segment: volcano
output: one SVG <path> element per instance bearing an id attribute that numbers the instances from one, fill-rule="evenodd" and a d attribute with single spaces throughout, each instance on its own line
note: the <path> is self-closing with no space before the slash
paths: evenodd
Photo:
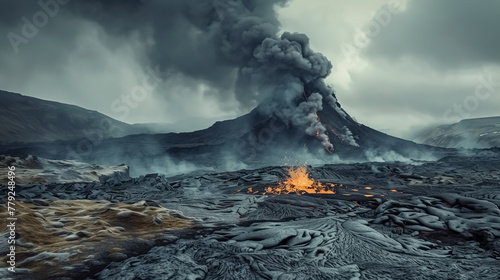
<path id="1" fill-rule="evenodd" d="M 279 36 L 276 28 L 269 24 L 262 18 L 257 18 L 245 13 L 233 13 L 217 22 L 223 41 L 216 44 L 220 47 L 220 55 L 232 62 L 238 71 L 234 84 L 234 97 L 241 103 L 246 100 L 255 101 L 258 106 L 248 114 L 233 120 L 219 122 L 206 129 L 189 133 L 149 134 L 138 134 L 115 139 L 102 139 L 97 130 L 86 133 L 86 138 L 31 145 L 6 145 L 1 150 L 12 153 L 21 152 L 54 159 L 74 159 L 112 165 L 124 163 L 146 168 L 156 165 L 164 169 L 169 160 L 177 165 L 181 160 L 186 165 L 196 165 L 216 169 L 234 169 L 250 166 L 268 166 L 272 164 L 280 165 L 290 161 L 294 163 L 316 162 L 327 163 L 342 159 L 374 161 L 416 159 L 425 158 L 446 151 L 419 145 L 384 134 L 358 123 L 342 109 L 332 87 L 326 84 L 325 79 L 331 72 L 333 65 L 324 55 L 311 49 L 308 37 L 304 34 L 285 32 Z"/>
<path id="2" fill-rule="evenodd" d="M 321 109 L 314 113 L 317 119 L 316 128 L 311 135 L 303 132 L 308 130 L 309 123 L 302 125 L 295 125 L 282 114 L 280 110 L 276 110 L 270 115 L 262 114 L 263 108 L 257 107 L 249 114 L 231 121 L 220 122 L 205 130 L 196 133 L 211 135 L 221 134 L 219 140 L 224 142 L 225 147 L 236 142 L 236 153 L 241 160 L 246 160 L 250 162 L 257 159 L 268 160 L 275 158 L 291 157 L 295 154 L 299 155 L 310 154 L 320 157 L 327 161 L 336 156 L 342 159 L 363 160 L 371 160 L 374 156 L 385 157 L 392 155 L 409 158 L 422 159 L 432 154 L 439 157 L 450 151 L 448 150 L 423 145 L 388 135 L 357 122 L 346 112 L 342 109 L 340 103 L 329 104 L 323 102 Z M 306 87 L 302 96 L 296 100 L 297 107 L 311 96 L 311 90 Z M 227 133 L 237 127 L 241 128 L 235 136 Z M 320 131 L 325 135 L 329 146 L 324 146 L 325 140 L 320 136 Z M 185 134 L 186 140 L 190 139 L 192 134 Z"/>
<path id="3" fill-rule="evenodd" d="M 313 127 L 310 123 L 296 124 L 288 112 L 290 108 L 279 108 L 271 111 L 259 106 L 247 114 L 232 120 L 217 122 L 207 129 L 186 133 L 146 134 L 135 134 L 119 138 L 99 139 L 93 138 L 91 130 L 88 137 L 75 140 L 64 140 L 34 143 L 18 143 L 3 145 L 0 149 L 4 154 L 29 154 L 54 159 L 76 159 L 99 164 L 116 164 L 127 163 L 134 170 L 156 166 L 169 166 L 165 162 L 166 157 L 173 162 L 182 161 L 186 163 L 226 170 L 227 165 L 236 162 L 241 166 L 263 166 L 273 164 L 281 165 L 287 161 L 302 162 L 312 159 L 320 159 L 324 162 L 332 162 L 336 159 L 367 161 L 374 158 L 390 160 L 404 158 L 420 159 L 432 154 L 439 158 L 450 150 L 422 145 L 385 134 L 357 122 L 343 110 L 338 102 L 330 104 L 323 102 L 319 111 L 310 114 L 315 114 Z M 311 102 L 312 90 L 306 87 L 302 95 L 295 99 L 296 108 L 300 108 L 304 102 Z M 331 147 L 324 147 L 325 139 L 321 139 L 320 132 L 325 135 Z M 307 131 L 311 126 L 318 131 Z"/>

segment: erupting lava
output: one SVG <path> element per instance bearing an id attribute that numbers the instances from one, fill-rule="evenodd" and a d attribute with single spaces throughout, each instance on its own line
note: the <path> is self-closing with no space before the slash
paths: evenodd
<path id="1" fill-rule="evenodd" d="M 301 166 L 296 168 L 289 168 L 289 176 L 287 180 L 279 183 L 278 187 L 266 187 L 264 194 L 284 194 L 295 193 L 299 195 L 306 193 L 311 193 L 334 194 L 335 192 L 327 187 L 327 186 L 313 180 L 309 176 L 305 167 Z"/>

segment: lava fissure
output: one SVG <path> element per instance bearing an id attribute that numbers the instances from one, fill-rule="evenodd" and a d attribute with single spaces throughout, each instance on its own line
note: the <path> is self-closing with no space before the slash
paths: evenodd
<path id="1" fill-rule="evenodd" d="M 291 168 L 288 170 L 289 174 L 287 179 L 281 182 L 275 187 L 266 187 L 263 194 L 288 194 L 295 193 L 298 195 L 309 193 L 310 194 L 315 194 L 319 193 L 324 194 L 333 194 L 335 193 L 332 187 L 327 185 L 328 184 L 323 184 L 312 179 L 307 172 L 306 168 L 304 166 L 300 166 L 296 168 Z"/>

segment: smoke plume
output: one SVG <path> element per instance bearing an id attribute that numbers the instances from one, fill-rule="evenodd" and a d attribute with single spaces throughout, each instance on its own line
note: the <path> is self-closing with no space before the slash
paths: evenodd
<path id="1" fill-rule="evenodd" d="M 297 126 L 303 127 L 306 134 L 317 137 L 328 150 L 333 149 L 325 128 L 316 114 L 324 106 L 333 106 L 341 115 L 346 116 L 338 104 L 332 89 L 325 84 L 324 79 L 330 74 L 332 65 L 326 57 L 310 48 L 308 36 L 302 34 L 285 32 L 280 35 L 280 25 L 274 7 L 286 5 L 289 0 L 148 0 L 97 0 L 79 1 L 75 0 L 60 6 L 60 13 L 53 19 L 58 26 L 72 25 L 71 33 L 85 32 L 91 26 L 103 32 L 103 43 L 109 49 L 118 49 L 121 44 L 130 42 L 135 56 L 155 69 L 159 65 L 162 72 L 170 72 L 172 77 L 184 77 L 192 83 L 199 83 L 211 89 L 204 92 L 222 102 L 229 99 L 236 100 L 242 112 L 259 106 L 261 113 L 270 114 L 279 110 Z M 4 14 L 4 25 L 9 26 L 17 23 L 26 12 L 26 7 L 15 1 L 8 0 L 12 5 L 11 16 Z M 65 29 L 50 29 L 54 44 L 62 42 L 78 44 L 77 38 Z M 34 5 L 33 9 L 41 8 Z"/>

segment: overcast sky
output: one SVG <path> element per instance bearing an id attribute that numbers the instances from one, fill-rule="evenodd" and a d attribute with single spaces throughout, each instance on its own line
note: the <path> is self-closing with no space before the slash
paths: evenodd
<path id="1" fill-rule="evenodd" d="M 0 31 L 3 35 L 0 47 L 0 88 L 30 96 L 73 104 L 89 109 L 96 110 L 128 123 L 147 122 L 184 122 L 186 131 L 202 128 L 218 120 L 233 118 L 247 112 L 255 105 L 251 100 L 243 101 L 232 92 L 235 71 L 229 64 L 219 63 L 211 58 L 210 42 L 201 40 L 197 34 L 208 30 L 195 30 L 188 34 L 170 26 L 203 26 L 203 20 L 193 21 L 198 10 L 191 11 L 189 22 L 174 14 L 176 1 L 165 1 L 136 13 L 136 0 L 122 1 L 124 7 L 91 5 L 87 6 L 74 0 L 60 6 L 59 12 L 52 5 L 53 14 L 44 19 L 40 12 L 44 9 L 34 1 L 20 1 L 4 0 L 0 11 Z M 313 49 L 324 54 L 333 63 L 333 72 L 326 80 L 336 91 L 337 98 L 347 112 L 359 122 L 392 135 L 409 138 L 417 131 L 429 125 L 455 122 L 463 118 L 500 116 L 500 1 L 492 0 L 475 1 L 433 0 L 406 1 L 352 0 L 294 0 L 275 7 L 276 15 L 263 11 L 258 14 L 272 22 L 276 16 L 281 24 L 281 31 L 300 32 L 308 35 Z M 23 16 L 31 22 L 38 20 L 37 31 L 24 28 Z M 118 15 L 111 21 L 106 15 L 112 13 Z M 166 71 L 171 63 L 177 71 Z M 155 66 L 159 66 L 160 73 L 153 75 Z M 145 23 L 141 15 L 153 18 Z"/>

